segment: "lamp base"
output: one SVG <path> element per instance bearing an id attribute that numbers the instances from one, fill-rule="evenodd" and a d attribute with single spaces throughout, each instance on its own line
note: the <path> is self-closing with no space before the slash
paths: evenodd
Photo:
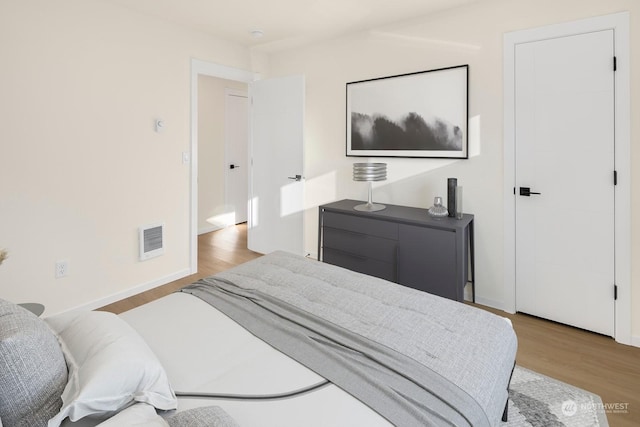
<path id="1" fill-rule="evenodd" d="M 382 204 L 367 203 L 359 205 L 353 207 L 354 210 L 368 212 L 373 212 L 382 210 L 386 209 L 386 206 Z"/>

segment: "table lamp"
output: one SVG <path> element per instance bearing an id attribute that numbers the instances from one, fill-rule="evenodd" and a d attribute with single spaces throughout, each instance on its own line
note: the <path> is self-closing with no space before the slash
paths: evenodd
<path id="1" fill-rule="evenodd" d="M 382 210 L 386 208 L 386 206 L 382 204 L 376 204 L 372 203 L 372 182 L 386 180 L 387 164 L 385 163 L 354 163 L 353 168 L 353 181 L 362 181 L 369 182 L 368 197 L 368 202 L 365 204 L 358 205 L 354 207 L 355 210 L 373 212 Z"/>

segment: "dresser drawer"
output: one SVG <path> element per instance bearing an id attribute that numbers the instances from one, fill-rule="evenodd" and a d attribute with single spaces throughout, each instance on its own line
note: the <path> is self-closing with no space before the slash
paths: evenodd
<path id="1" fill-rule="evenodd" d="M 323 262 L 339 266 L 354 271 L 396 282 L 396 267 L 395 262 L 383 262 L 373 259 L 356 255 L 325 247 L 323 250 Z"/>
<path id="2" fill-rule="evenodd" d="M 323 220 L 323 226 L 359 233 L 390 239 L 398 240 L 398 224 L 393 222 L 343 214 L 326 211 L 322 214 Z"/>
<path id="3" fill-rule="evenodd" d="M 323 234 L 323 247 L 338 250 L 358 256 L 391 263 L 395 262 L 397 250 L 397 241 L 370 235 L 333 228 L 325 226 Z"/>
<path id="4" fill-rule="evenodd" d="M 465 287 L 470 280 L 475 288 L 473 235 L 474 215 L 464 214 L 462 219 L 446 218 L 435 220 L 430 217 L 426 209 L 389 205 L 383 210 L 372 212 L 359 211 L 354 209 L 362 201 L 345 199 L 317 207 L 319 212 L 318 233 L 318 259 L 322 261 L 372 276 L 376 276 L 403 285 L 459 301 L 463 301 Z M 475 302 L 475 289 L 471 296 Z"/>

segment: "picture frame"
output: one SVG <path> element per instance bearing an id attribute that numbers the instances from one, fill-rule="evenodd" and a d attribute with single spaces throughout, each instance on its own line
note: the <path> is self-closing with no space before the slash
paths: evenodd
<path id="1" fill-rule="evenodd" d="M 346 83 L 346 155 L 352 157 L 396 157 L 449 158 L 468 159 L 468 64 L 450 67 Z"/>

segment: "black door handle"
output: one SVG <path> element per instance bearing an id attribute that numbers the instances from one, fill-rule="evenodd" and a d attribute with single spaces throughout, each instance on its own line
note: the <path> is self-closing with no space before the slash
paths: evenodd
<path id="1" fill-rule="evenodd" d="M 525 196 L 529 197 L 531 195 L 539 195 L 542 193 L 536 192 L 532 192 L 529 187 L 520 187 L 519 189 L 519 193 L 521 196 Z"/>
<path id="2" fill-rule="evenodd" d="M 228 168 L 233 169 L 241 167 L 238 165 L 230 164 L 230 167 Z"/>

